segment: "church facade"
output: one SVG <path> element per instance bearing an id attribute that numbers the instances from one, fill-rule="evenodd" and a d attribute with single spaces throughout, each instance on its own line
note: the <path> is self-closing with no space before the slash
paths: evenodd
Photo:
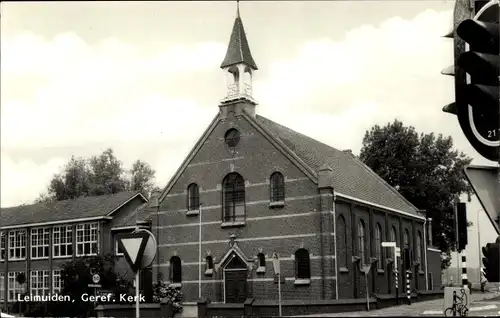
<path id="1" fill-rule="evenodd" d="M 252 96 L 251 80 L 257 66 L 251 54 L 239 11 L 231 35 L 228 50 L 221 67 L 227 78 L 227 93 L 212 121 L 159 197 L 159 207 L 152 215 L 153 229 L 156 233 L 159 246 L 153 272 L 183 291 L 185 302 L 194 302 L 201 297 L 208 297 L 212 302 L 239 303 L 250 297 L 256 299 L 277 299 L 277 279 L 274 273 L 272 258 L 275 253 L 280 260 L 282 298 L 286 300 L 343 299 L 366 297 L 366 293 L 395 294 L 394 256 L 390 250 L 381 246 L 384 241 L 394 241 L 401 249 L 410 251 L 411 284 L 414 290 L 440 289 L 440 252 L 431 248 L 427 239 L 430 225 L 424 214 L 348 151 L 341 151 L 292 130 L 257 114 L 256 103 Z M 404 265 L 400 257 L 398 264 L 400 293 L 404 292 Z"/>

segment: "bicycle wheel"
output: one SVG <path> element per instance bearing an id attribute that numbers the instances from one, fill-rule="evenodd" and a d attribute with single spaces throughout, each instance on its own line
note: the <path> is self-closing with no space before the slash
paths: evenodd
<path id="1" fill-rule="evenodd" d="M 444 316 L 447 317 L 452 317 L 453 315 L 453 309 L 451 308 L 447 308 L 444 312 Z"/>

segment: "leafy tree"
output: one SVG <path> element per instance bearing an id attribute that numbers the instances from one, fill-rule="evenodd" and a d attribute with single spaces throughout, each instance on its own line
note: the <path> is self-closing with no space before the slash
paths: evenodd
<path id="1" fill-rule="evenodd" d="M 92 186 L 91 195 L 100 195 L 111 194 L 127 190 L 129 187 L 128 181 L 126 180 L 122 162 L 116 158 L 111 148 L 104 151 L 100 156 L 93 156 L 89 159 L 90 173 L 90 178 Z"/>
<path id="2" fill-rule="evenodd" d="M 79 258 L 65 263 L 61 265 L 61 278 L 63 282 L 63 286 L 62 295 L 69 296 L 74 302 L 66 304 L 59 304 L 57 312 L 65 316 L 76 317 L 84 317 L 95 316 L 92 312 L 96 304 L 92 302 L 83 302 L 81 295 L 86 294 L 93 295 L 95 290 L 87 285 L 93 283 L 91 269 L 100 276 L 100 283 L 103 290 L 109 291 L 114 294 L 115 299 L 119 300 L 119 294 L 128 294 L 133 295 L 132 284 L 114 271 L 116 260 L 112 254 L 100 255 L 89 257 Z"/>
<path id="3" fill-rule="evenodd" d="M 64 166 L 61 172 L 55 174 L 50 182 L 46 193 L 42 193 L 35 201 L 37 203 L 73 199 L 84 196 L 96 196 L 116 193 L 129 190 L 144 191 L 151 191 L 154 186 L 155 172 L 147 163 L 137 160 L 133 165 L 128 176 L 121 162 L 115 155 L 110 147 L 98 156 L 92 156 L 88 158 L 78 158 L 72 157 L 68 163 Z M 147 196 L 148 192 L 144 192 Z"/>
<path id="4" fill-rule="evenodd" d="M 360 154 L 360 159 L 405 197 L 409 201 L 419 209 L 426 210 L 429 217 L 433 217 L 434 244 L 445 253 L 442 264 L 443 269 L 450 265 L 450 252 L 455 250 L 455 238 L 452 220 L 454 216 L 452 212 L 453 200 L 459 195 L 466 192 L 470 195 L 472 191 L 462 172 L 464 167 L 473 160 L 463 153 L 453 149 L 453 142 L 451 137 L 437 136 L 433 133 L 427 134 L 418 134 L 413 127 L 405 127 L 401 121 L 396 120 L 383 127 L 376 125 L 366 132 L 363 140 L 363 144 Z"/>
<path id="5" fill-rule="evenodd" d="M 155 179 L 155 172 L 148 163 L 138 160 L 133 163 L 130 173 L 130 186 L 131 190 L 138 191 L 146 194 L 150 194 L 153 189 L 155 185 L 154 183 Z"/>

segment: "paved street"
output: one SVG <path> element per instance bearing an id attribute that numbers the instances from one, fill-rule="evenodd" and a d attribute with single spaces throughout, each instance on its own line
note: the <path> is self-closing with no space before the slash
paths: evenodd
<path id="1" fill-rule="evenodd" d="M 442 313 L 443 303 L 443 299 L 422 302 L 416 302 L 411 305 L 403 305 L 376 310 L 343 313 L 319 314 L 304 316 L 296 316 L 299 317 L 349 317 L 372 316 L 418 316 L 435 317 L 444 316 Z M 472 302 L 469 315 L 479 316 L 500 316 L 500 299 L 499 301 L 500 292 L 481 293 L 476 292 L 471 295 Z"/>

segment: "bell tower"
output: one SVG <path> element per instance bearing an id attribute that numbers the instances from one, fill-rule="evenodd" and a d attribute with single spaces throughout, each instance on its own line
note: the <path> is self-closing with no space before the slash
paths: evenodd
<path id="1" fill-rule="evenodd" d="M 234 112 L 237 114 L 244 110 L 254 117 L 256 102 L 252 96 L 252 79 L 254 71 L 258 70 L 257 66 L 252 56 L 240 15 L 239 8 L 239 1 L 237 1 L 237 15 L 233 27 L 226 55 L 220 67 L 224 72 L 226 79 L 225 83 L 226 85 L 225 96 L 222 100 L 220 106 L 221 113 L 225 118 L 228 112 Z"/>

